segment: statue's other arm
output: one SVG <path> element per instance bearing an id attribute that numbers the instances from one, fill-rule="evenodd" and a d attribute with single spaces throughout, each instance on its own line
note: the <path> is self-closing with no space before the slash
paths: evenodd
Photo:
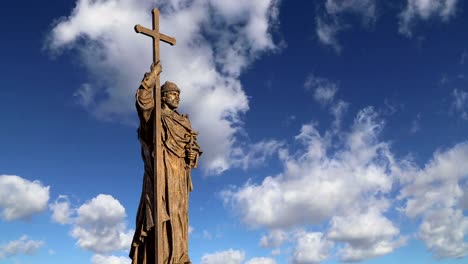
<path id="1" fill-rule="evenodd" d="M 193 133 L 190 142 L 188 143 L 186 156 L 188 160 L 188 163 L 191 168 L 197 168 L 198 166 L 198 160 L 199 156 L 203 153 L 200 148 L 196 140 L 196 137 L 198 133 Z"/>

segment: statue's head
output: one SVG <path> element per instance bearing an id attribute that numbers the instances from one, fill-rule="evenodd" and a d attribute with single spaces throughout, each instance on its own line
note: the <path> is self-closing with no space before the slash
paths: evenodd
<path id="1" fill-rule="evenodd" d="M 180 89 L 178 88 L 176 84 L 168 81 L 167 81 L 162 85 L 161 90 L 161 98 L 163 103 L 167 105 L 171 110 L 175 109 L 179 106 L 179 102 L 180 98 L 179 97 L 180 93 Z"/>

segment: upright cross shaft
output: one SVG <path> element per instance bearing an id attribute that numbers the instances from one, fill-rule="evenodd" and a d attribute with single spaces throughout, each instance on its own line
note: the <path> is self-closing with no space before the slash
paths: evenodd
<path id="1" fill-rule="evenodd" d="M 161 121 L 161 96 L 160 79 L 158 74 L 156 78 L 155 85 L 153 92 L 154 100 L 155 103 L 153 112 L 154 122 L 153 126 L 154 134 L 153 140 L 154 146 L 153 150 L 154 152 L 154 168 L 153 183 L 154 187 L 153 194 L 154 192 L 153 201 L 153 216 L 155 226 L 154 228 L 155 234 L 154 238 L 155 252 L 155 264 L 163 264 L 163 259 L 162 228 L 162 213 L 161 211 L 163 207 L 161 198 L 163 193 L 162 186 L 163 179 L 161 179 L 162 173 L 162 149 L 161 132 L 162 128 Z M 145 28 L 140 25 L 135 25 L 135 32 L 144 34 L 153 38 L 153 62 L 155 66 L 158 63 L 160 59 L 159 41 L 163 41 L 171 45 L 175 45 L 177 41 L 173 38 L 159 33 L 159 10 L 156 8 L 152 10 L 153 23 L 152 21 L 153 30 Z"/>

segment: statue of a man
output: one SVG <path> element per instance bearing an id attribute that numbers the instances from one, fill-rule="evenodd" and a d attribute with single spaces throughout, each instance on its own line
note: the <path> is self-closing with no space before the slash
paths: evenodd
<path id="1" fill-rule="evenodd" d="M 157 183 L 163 185 L 162 204 L 162 227 L 156 230 L 162 230 L 164 259 L 164 264 L 184 264 L 191 263 L 188 253 L 188 206 L 189 192 L 193 189 L 190 173 L 191 169 L 197 167 L 198 159 L 202 152 L 196 141 L 197 133 L 192 130 L 188 116 L 179 114 L 176 109 L 179 105 L 180 89 L 173 82 L 165 82 L 161 88 L 161 117 L 162 129 L 161 133 L 162 141 L 162 163 L 164 175 L 159 178 L 164 181 Z M 146 73 L 136 93 L 136 106 L 140 121 L 138 132 L 144 166 L 143 188 L 136 219 L 136 229 L 133 239 L 130 254 L 133 264 L 153 264 L 155 259 L 154 233 L 155 219 L 153 219 L 154 165 L 154 153 L 153 128 L 154 120 L 153 111 L 154 105 L 153 89 L 156 77 L 161 71 L 161 65 L 152 66 L 151 73 Z"/>

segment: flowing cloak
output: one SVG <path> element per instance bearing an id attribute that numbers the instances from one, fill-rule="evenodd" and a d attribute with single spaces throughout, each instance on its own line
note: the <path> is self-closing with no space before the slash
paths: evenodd
<path id="1" fill-rule="evenodd" d="M 162 240 L 165 264 L 176 264 L 191 263 L 188 253 L 188 205 L 189 193 L 193 188 L 190 172 L 191 168 L 197 167 L 198 156 L 202 153 L 196 141 L 196 134 L 192 129 L 187 115 L 181 115 L 174 110 L 161 110 L 162 130 L 161 134 L 162 140 L 162 155 L 163 177 L 160 176 L 163 193 L 159 195 L 162 200 L 162 228 L 156 228 L 162 231 Z M 153 180 L 154 175 L 153 146 L 153 133 L 154 119 L 153 115 L 154 101 L 151 89 L 145 89 L 143 81 L 136 95 L 136 106 L 140 120 L 140 126 L 138 130 L 138 135 L 141 146 L 141 152 L 144 163 L 144 172 L 142 192 L 136 218 L 136 229 L 133 239 L 129 256 L 132 260 L 132 264 L 155 264 L 154 228 L 155 222 L 153 218 L 153 195 L 154 191 Z M 197 158 L 191 163 L 186 157 L 187 148 L 194 150 Z"/>

